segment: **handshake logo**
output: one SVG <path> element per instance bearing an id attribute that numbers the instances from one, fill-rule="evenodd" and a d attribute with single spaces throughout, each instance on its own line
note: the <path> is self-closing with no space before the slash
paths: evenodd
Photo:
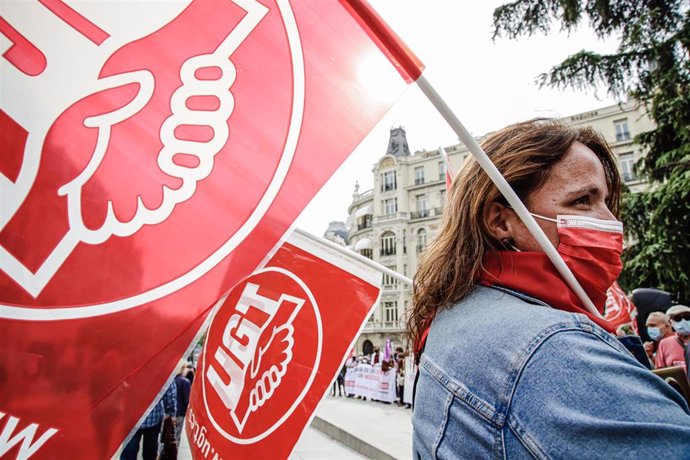
<path id="1" fill-rule="evenodd" d="M 289 40 L 276 48 L 275 63 L 288 72 L 251 74 L 259 59 L 258 28 L 268 17 L 291 17 L 287 11 L 274 12 L 256 0 L 196 0 L 181 7 L 179 2 L 150 4 L 135 2 L 99 3 L 79 11 L 59 0 L 51 2 L 14 2 L 3 10 L 0 32 L 2 94 L 0 98 L 0 136 L 3 152 L 0 162 L 0 288 L 13 289 L 5 300 L 15 305 L 36 306 L 52 304 L 91 305 L 133 296 L 165 284 L 163 296 L 186 285 L 177 278 L 209 259 L 220 260 L 234 249 L 263 218 L 283 182 L 295 151 L 303 100 L 295 100 L 293 68 L 302 51 L 294 34 L 282 34 Z M 158 275 L 148 286 L 127 286 L 128 292 L 93 299 L 86 291 L 82 300 L 41 301 L 40 297 L 55 280 L 54 292 L 76 291 L 59 286 L 61 270 L 74 277 L 78 268 L 65 268 L 78 251 L 94 251 L 90 259 L 116 266 L 143 259 L 104 246 L 116 243 L 140 252 L 142 237 L 176 248 L 190 234 L 182 235 L 173 219 L 186 223 L 198 221 L 198 229 L 210 228 L 199 219 L 209 189 L 218 191 L 223 185 L 223 196 L 242 196 L 216 245 L 173 268 L 140 267 L 144 271 Z M 251 151 L 252 117 L 236 113 L 240 110 L 252 110 L 252 105 L 237 102 L 266 97 L 256 91 L 277 86 L 285 90 L 271 107 L 283 122 L 273 135 L 264 135 L 271 147 L 259 152 Z M 255 191 L 242 182 L 251 164 L 261 171 L 254 175 Z M 240 83 L 236 55 L 245 48 L 242 72 L 246 78 Z M 38 319 L 46 315 L 33 308 L 33 313 L 18 313 L 17 319 Z M 224 20 L 208 20 L 210 12 Z M 133 301 L 113 309 L 136 306 Z M 109 261 L 110 255 L 124 260 Z"/>
<path id="2" fill-rule="evenodd" d="M 289 416 L 309 388 L 318 367 L 321 345 L 321 331 L 319 314 L 310 292 L 298 277 L 286 270 L 270 268 L 255 275 L 234 289 L 227 298 L 222 299 L 210 327 L 204 353 L 203 370 L 203 395 L 208 413 L 216 429 L 227 438 L 240 443 L 249 443 L 267 436 Z M 251 415 L 259 411 L 262 415 L 251 425 Z"/>

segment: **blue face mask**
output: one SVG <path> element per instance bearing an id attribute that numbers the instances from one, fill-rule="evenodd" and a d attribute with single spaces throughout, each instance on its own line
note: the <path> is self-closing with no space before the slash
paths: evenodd
<path id="1" fill-rule="evenodd" d="M 658 341 L 661 337 L 662 336 L 661 329 L 657 327 L 647 327 L 647 332 L 650 338 L 654 341 Z"/>
<path id="2" fill-rule="evenodd" d="M 690 334 L 690 320 L 689 320 L 683 319 L 685 320 L 675 321 L 673 322 L 673 326 L 676 332 L 680 333 L 681 334 Z"/>

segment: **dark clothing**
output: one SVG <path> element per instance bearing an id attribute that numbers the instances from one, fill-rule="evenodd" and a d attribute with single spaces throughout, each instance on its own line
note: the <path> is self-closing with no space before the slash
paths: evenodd
<path id="1" fill-rule="evenodd" d="M 155 460 L 158 452 L 158 437 L 161 427 L 161 423 L 147 428 L 139 428 L 135 433 L 132 438 L 124 448 L 120 457 L 121 460 L 136 460 L 139 448 L 139 444 L 142 437 L 143 437 L 143 441 L 142 454 L 143 460 Z"/>
<path id="2" fill-rule="evenodd" d="M 165 416 L 174 417 L 176 413 L 177 397 L 176 385 L 171 383 L 161 398 L 154 406 L 123 450 L 119 460 L 136 460 L 139 448 L 139 443 L 143 436 L 143 443 L 142 452 L 144 460 L 155 460 L 158 452 L 158 436 Z"/>
<path id="3" fill-rule="evenodd" d="M 180 417 L 184 417 L 186 413 L 189 402 L 189 397 L 191 385 L 190 381 L 186 378 L 181 375 L 177 375 L 174 380 L 177 392 L 177 407 L 176 416 Z"/>

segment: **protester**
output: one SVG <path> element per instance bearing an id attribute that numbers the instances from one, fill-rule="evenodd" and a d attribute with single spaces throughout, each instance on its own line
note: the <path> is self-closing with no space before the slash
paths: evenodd
<path id="1" fill-rule="evenodd" d="M 404 383 L 405 379 L 404 366 L 404 358 L 401 353 L 399 358 L 396 364 L 396 372 L 397 370 L 396 379 L 396 394 L 397 398 L 396 403 L 399 407 L 400 406 L 404 405 Z"/>
<path id="2" fill-rule="evenodd" d="M 349 372 L 352 376 L 352 374 L 358 362 L 357 356 L 355 355 L 353 350 L 353 353 L 350 358 L 349 357 L 345 364 L 346 368 L 346 378 Z M 345 388 L 346 395 L 348 398 L 352 398 L 355 396 L 352 387 L 348 389 L 348 385 L 346 383 Z"/>
<path id="3" fill-rule="evenodd" d="M 615 328 L 600 317 L 585 310 L 524 225 L 475 160 L 469 160 L 453 183 L 440 234 L 422 255 L 414 283 L 414 304 L 408 324 L 409 334 L 418 347 L 426 339 L 420 364 L 413 416 L 413 458 L 657 458 L 660 452 L 670 458 L 690 458 L 690 417 L 687 404 L 676 391 L 641 365 L 613 335 Z M 622 228 L 616 217 L 619 208 L 620 181 L 616 160 L 601 136 L 589 128 L 570 128 L 558 121 L 539 119 L 513 125 L 489 136 L 483 143 L 483 148 L 524 203 L 572 271 L 599 312 L 603 311 L 607 289 L 621 272 Z"/>
<path id="4" fill-rule="evenodd" d="M 383 355 L 380 350 L 379 346 L 375 346 L 373 350 L 373 352 L 370 359 L 370 363 L 373 365 L 378 364 L 382 361 L 383 357 Z"/>
<path id="5" fill-rule="evenodd" d="M 345 363 L 342 367 L 333 383 L 332 390 L 332 396 L 336 396 L 336 386 L 337 388 L 338 396 L 343 396 L 345 377 L 346 371 L 346 367 Z"/>
<path id="6" fill-rule="evenodd" d="M 143 437 L 142 456 L 143 460 L 155 460 L 158 454 L 159 440 L 158 440 L 164 418 L 171 417 L 175 417 L 176 409 L 177 392 L 175 383 L 173 381 L 167 389 L 159 401 L 158 401 L 124 448 L 120 457 L 121 460 L 136 460 L 138 454 L 140 441 Z"/>
<path id="7" fill-rule="evenodd" d="M 175 378 L 174 382 L 176 387 L 177 397 L 175 424 L 175 437 L 178 447 L 181 438 L 181 434 L 189 402 L 191 383 L 185 376 L 187 374 L 188 366 L 186 361 L 183 361 L 180 365 L 179 371 Z"/>
<path id="8" fill-rule="evenodd" d="M 686 366 L 685 361 L 685 351 L 686 345 L 690 339 L 690 308 L 684 305 L 677 305 L 671 307 L 667 310 L 666 315 L 676 333 L 662 339 L 659 343 L 655 361 L 655 367 L 659 368 L 675 366 Z"/>
<path id="9" fill-rule="evenodd" d="M 185 375 L 185 377 L 189 380 L 190 384 L 194 382 L 193 381 L 195 373 L 195 367 L 190 365 Z"/>
<path id="10" fill-rule="evenodd" d="M 675 335 L 670 322 L 666 314 L 662 312 L 656 311 L 649 314 L 646 321 L 647 334 L 653 340 L 649 342 L 645 342 L 644 347 L 650 361 L 654 363 L 655 367 L 660 367 L 656 361 L 656 355 L 658 346 L 661 340 Z"/>

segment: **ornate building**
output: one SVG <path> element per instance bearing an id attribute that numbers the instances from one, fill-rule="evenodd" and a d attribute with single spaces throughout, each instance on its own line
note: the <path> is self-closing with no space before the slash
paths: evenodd
<path id="1" fill-rule="evenodd" d="M 351 249 L 393 270 L 413 278 L 417 265 L 418 256 L 438 231 L 446 199 L 445 171 L 443 162 L 437 150 L 410 152 L 404 128 L 391 128 L 387 151 L 373 167 L 374 189 L 361 192 L 357 184 L 348 211 L 349 240 Z M 622 178 L 631 190 L 638 191 L 645 186 L 635 175 L 633 165 L 643 154 L 639 146 L 631 141 L 634 136 L 654 127 L 643 108 L 632 101 L 562 118 L 565 123 L 574 126 L 591 126 L 604 136 L 617 156 Z M 388 336 L 395 346 L 406 346 L 403 334 L 405 313 L 411 302 L 411 288 L 384 274 L 380 303 L 370 318 L 356 344 L 356 352 L 367 354 L 375 346 L 382 346 Z M 454 171 L 458 171 L 469 153 L 462 143 L 445 148 Z"/>

